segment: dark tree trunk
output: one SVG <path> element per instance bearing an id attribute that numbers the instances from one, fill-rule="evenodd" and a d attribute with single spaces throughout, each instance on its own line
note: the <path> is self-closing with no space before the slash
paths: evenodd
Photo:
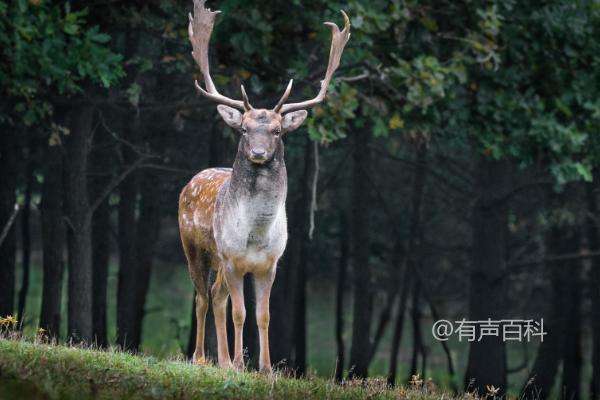
<path id="1" fill-rule="evenodd" d="M 413 343 L 410 372 L 407 380 L 410 380 L 411 376 L 418 374 L 418 364 L 419 356 L 421 355 L 423 346 L 422 341 L 421 322 L 421 312 L 420 307 L 421 289 L 419 280 L 415 280 L 413 287 L 412 294 L 413 294 L 411 308 L 411 318 L 413 334 Z"/>
<path id="2" fill-rule="evenodd" d="M 301 375 L 305 372 L 306 336 L 305 325 L 306 299 L 305 295 L 306 287 L 306 264 L 308 260 L 308 245 L 307 241 L 310 204 L 310 181 L 313 171 L 312 142 L 307 136 L 305 143 L 303 172 L 299 184 L 300 195 L 293 203 L 290 215 L 290 234 L 286 251 L 281 261 L 278 270 L 270 301 L 271 313 L 270 334 L 272 363 L 277 364 L 286 361 L 286 366 L 294 368 L 297 375 Z"/>
<path id="3" fill-rule="evenodd" d="M 396 318 L 396 323 L 394 329 L 392 340 L 392 345 L 390 353 L 390 366 L 387 380 L 389 385 L 394 386 L 397 374 L 397 360 L 403 334 L 405 317 L 406 306 L 408 298 L 410 283 L 411 283 L 410 274 L 403 274 L 404 278 L 402 284 L 401 292 L 398 307 Z"/>
<path id="4" fill-rule="evenodd" d="M 140 336 L 135 322 L 135 308 L 133 299 L 138 278 L 136 235 L 136 212 L 138 188 L 136 174 L 132 174 L 120 185 L 120 197 L 118 209 L 119 266 L 117 300 L 117 342 L 123 350 L 132 351 L 137 351 L 139 343 L 136 338 Z M 126 157 L 126 165 L 132 162 L 132 158 Z"/>
<path id="5" fill-rule="evenodd" d="M 568 336 L 569 331 L 570 313 L 574 311 L 573 301 L 577 295 L 573 292 L 579 290 L 573 283 L 572 275 L 574 272 L 572 267 L 579 268 L 575 263 L 579 261 L 569 261 L 567 262 L 556 262 L 549 264 L 548 269 L 551 275 L 551 286 L 548 296 L 550 300 L 549 309 L 544 317 L 544 330 L 548 333 L 545 337 L 538 350 L 537 356 L 530 374 L 530 384 L 526 385 L 524 392 L 526 398 L 546 399 L 550 398 L 562 357 L 574 350 L 572 342 L 578 342 L 577 338 Z M 579 239 L 573 232 L 564 227 L 553 227 L 549 233 L 546 247 L 554 254 L 569 254 L 579 250 Z M 569 376 L 573 374 L 570 368 Z"/>
<path id="6" fill-rule="evenodd" d="M 63 214 L 63 197 L 64 193 L 63 178 L 63 149 L 59 144 L 46 147 L 44 158 L 44 180 L 42 190 L 41 215 L 43 260 L 43 279 L 42 300 L 40 316 L 40 327 L 46 330 L 49 337 L 56 338 L 60 335 L 61 307 L 64 263 L 63 259 L 65 228 Z"/>
<path id="7" fill-rule="evenodd" d="M 417 146 L 416 163 L 417 167 L 414 178 L 412 191 L 411 206 L 408 235 L 403 247 L 398 241 L 396 252 L 398 259 L 395 267 L 401 270 L 396 273 L 398 285 L 402 282 L 400 298 L 397 314 L 397 318 L 393 336 L 390 363 L 390 367 L 388 375 L 388 384 L 395 385 L 395 381 L 397 373 L 397 359 L 403 332 L 406 305 L 408 297 L 412 274 L 406 272 L 411 272 L 416 262 L 419 242 L 418 241 L 420 226 L 421 206 L 426 178 L 427 162 L 427 147 L 425 143 L 417 142 Z M 402 248 L 404 247 L 404 258 L 400 257 Z"/>
<path id="8" fill-rule="evenodd" d="M 159 195 L 161 192 L 157 183 L 157 177 L 146 173 L 142 178 L 141 187 L 140 218 L 138 224 L 138 239 L 137 243 L 138 247 L 138 276 L 134 300 L 135 324 L 138 328 L 136 330 L 138 336 L 135 339 L 139 345 L 141 342 L 141 338 L 147 293 L 149 288 L 153 261 L 155 253 L 154 251 L 159 235 L 160 230 Z"/>
<path id="9" fill-rule="evenodd" d="M 246 319 L 244 323 L 243 338 L 243 342 L 247 352 L 247 365 L 252 369 L 258 369 L 259 353 L 259 344 L 258 331 L 255 314 L 256 310 L 256 304 L 254 288 L 253 275 L 251 274 L 244 275 L 244 296 L 246 308 Z"/>
<path id="10" fill-rule="evenodd" d="M 591 267 L 589 283 L 591 302 L 592 342 L 592 375 L 590 383 L 590 396 L 592 400 L 600 400 L 600 289 L 600 258 L 594 257 L 591 262 Z M 598 227 L 598 222 L 600 219 L 600 215 L 597 204 L 597 194 L 599 170 L 594 170 L 595 181 L 586 185 L 586 191 L 588 207 L 588 212 L 586 222 L 588 243 L 591 252 L 600 250 L 600 241 Z"/>
<path id="11" fill-rule="evenodd" d="M 473 212 L 472 267 L 470 278 L 469 320 L 501 319 L 505 317 L 504 308 L 504 278 L 506 267 L 508 208 L 506 197 L 510 183 L 510 164 L 506 161 L 495 161 L 480 156 L 477 166 L 476 183 L 476 201 Z M 470 347 L 467 370 L 465 374 L 465 388 L 482 394 L 486 393 L 486 385 L 492 385 L 500 389 L 503 394 L 506 389 L 506 360 L 505 345 L 500 337 L 490 336 L 481 341 L 471 342 Z"/>
<path id="12" fill-rule="evenodd" d="M 70 133 L 66 136 L 65 183 L 68 232 L 69 265 L 68 282 L 68 333 L 72 340 L 91 342 L 92 338 L 92 215 L 88 197 L 88 181 L 87 177 L 92 123 L 94 113 L 91 104 L 81 104 L 73 107 L 70 117 Z"/>
<path id="13" fill-rule="evenodd" d="M 372 307 L 371 306 L 371 277 L 369 263 L 369 211 L 370 207 L 369 200 L 369 183 L 370 153 L 369 147 L 370 133 L 366 128 L 354 132 L 352 202 L 352 209 L 353 289 L 353 316 L 352 341 L 350 355 L 350 378 L 367 378 L 368 372 L 371 344 L 370 332 Z"/>
<path id="14" fill-rule="evenodd" d="M 30 151 L 29 158 L 27 162 L 26 173 L 25 177 L 26 181 L 23 207 L 21 213 L 21 224 L 22 270 L 23 272 L 21 285 L 18 296 L 18 315 L 20 319 L 19 324 L 21 329 L 25 321 L 25 313 L 27 294 L 29 289 L 30 271 L 31 240 L 30 233 L 30 221 L 31 201 L 32 193 L 34 165 L 32 151 L 33 144 L 30 142 Z"/>
<path id="15" fill-rule="evenodd" d="M 297 286 L 296 293 L 297 297 L 295 302 L 296 306 L 293 325 L 294 327 L 295 366 L 296 376 L 300 377 L 304 376 L 306 369 L 306 291 L 307 273 L 306 273 L 308 258 L 308 241 L 306 236 L 307 232 L 304 231 L 300 253 L 300 257 L 298 265 Z"/>
<path id="16" fill-rule="evenodd" d="M 269 328 L 269 332 L 271 359 L 273 364 L 288 367 L 293 367 L 293 331 L 292 326 L 294 321 L 293 314 L 295 310 L 295 292 L 298 286 L 293 284 L 297 281 L 297 271 L 292 270 L 292 250 L 291 241 L 288 239 L 289 246 L 279 263 L 276 279 L 272 289 L 270 303 L 270 310 L 271 316 Z"/>
<path id="17" fill-rule="evenodd" d="M 16 199 L 15 195 L 17 166 L 16 155 L 17 148 L 16 144 L 17 138 L 14 128 L 10 128 L 3 126 L 3 130 L 0 134 L 0 169 L 2 176 L 2 182 L 0 185 L 0 232 L 2 231 L 13 215 Z M 2 243 L 0 243 L 0 317 L 14 314 L 15 276 L 15 264 L 16 242 L 15 224 L 13 223 L 7 235 Z"/>
<path id="18" fill-rule="evenodd" d="M 342 381 L 343 377 L 345 362 L 345 346 L 343 337 L 344 321 L 343 315 L 344 309 L 344 290 L 346 283 L 346 277 L 349 258 L 349 240 L 347 219 L 343 210 L 340 214 L 339 242 L 340 248 L 340 256 L 338 268 L 338 273 L 336 287 L 336 311 L 335 316 L 336 320 L 335 327 L 335 332 L 337 348 L 337 357 L 335 377 L 338 382 Z"/>
<path id="19" fill-rule="evenodd" d="M 120 186 L 119 194 L 120 196 L 118 210 L 119 266 L 117 300 L 117 344 L 124 350 L 137 352 L 139 345 L 139 338 L 142 332 L 136 317 L 136 303 L 135 298 L 138 288 L 139 272 L 137 238 L 138 231 L 136 214 L 138 202 L 140 172 L 134 172 L 125 179 Z M 130 119 L 130 123 L 123 123 L 126 128 L 125 138 L 129 143 L 138 144 L 140 137 L 141 123 L 140 116 L 136 115 Z M 127 144 L 122 145 L 123 163 L 125 167 L 134 163 L 139 155 Z M 126 114 L 122 118 L 129 118 Z"/>
<path id="20" fill-rule="evenodd" d="M 564 337 L 565 341 L 565 350 L 563 358 L 563 368 L 562 385 L 563 393 L 566 399 L 575 400 L 579 400 L 581 394 L 580 390 L 581 380 L 581 367 L 583 363 L 581 348 L 581 282 L 580 278 L 581 274 L 581 260 L 574 260 L 566 263 L 563 267 L 571 272 L 566 283 L 569 288 L 569 294 L 566 324 Z M 573 252 L 580 252 L 580 244 L 579 235 L 578 233 L 571 239 L 573 242 Z"/>
<path id="21" fill-rule="evenodd" d="M 103 348 L 108 346 L 107 327 L 107 295 L 110 248 L 110 212 L 109 199 L 107 198 L 100 202 L 93 214 L 92 250 L 93 264 L 93 291 L 92 295 L 93 321 L 93 338 L 96 345 Z M 108 186 L 112 178 L 110 173 L 114 162 L 113 156 L 112 137 L 103 129 L 97 131 L 94 136 L 93 148 L 90 155 L 90 175 L 94 177 L 91 181 L 90 188 L 90 196 L 93 202 L 97 200 Z"/>
<path id="22" fill-rule="evenodd" d="M 93 294 L 92 298 L 93 316 L 93 331 L 95 344 L 103 348 L 108 346 L 107 327 L 107 294 L 108 278 L 109 254 L 110 248 L 109 244 L 110 222 L 110 207 L 107 200 L 104 200 L 95 211 L 93 221 Z"/>

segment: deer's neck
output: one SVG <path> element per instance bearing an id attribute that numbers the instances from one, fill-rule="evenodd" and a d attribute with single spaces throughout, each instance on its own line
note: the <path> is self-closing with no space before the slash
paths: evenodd
<path id="1" fill-rule="evenodd" d="M 236 209 L 240 207 L 244 210 L 245 218 L 250 225 L 260 226 L 267 225 L 276 218 L 278 213 L 284 207 L 287 190 L 287 173 L 284 160 L 284 151 L 283 144 L 279 143 L 272 159 L 263 164 L 256 164 L 249 161 L 239 149 L 234 164 L 228 191 L 228 195 L 231 205 L 235 204 Z"/>

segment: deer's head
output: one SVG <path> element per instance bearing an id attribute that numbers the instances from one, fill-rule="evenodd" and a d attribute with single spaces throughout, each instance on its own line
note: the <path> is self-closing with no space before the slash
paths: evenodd
<path id="1" fill-rule="evenodd" d="M 315 98 L 297 103 L 286 103 L 292 88 L 293 80 L 290 81 L 282 97 L 273 109 L 256 109 L 251 106 L 243 85 L 241 87 L 242 100 L 235 100 L 220 94 L 217 90 L 210 76 L 208 57 L 208 46 L 214 23 L 215 17 L 220 11 L 211 11 L 204 6 L 205 0 L 194 0 L 194 16 L 190 14 L 188 31 L 193 50 L 192 54 L 203 75 L 206 90 L 201 87 L 196 80 L 195 86 L 201 94 L 219 104 L 217 108 L 225 123 L 242 134 L 240 141 L 240 149 L 247 159 L 255 163 L 261 164 L 271 159 L 284 133 L 297 129 L 303 122 L 307 115 L 307 109 L 320 103 L 324 100 L 330 80 L 338 66 L 345 46 L 350 36 L 350 22 L 348 16 L 343 12 L 345 24 L 344 28 L 341 32 L 337 25 L 331 22 L 325 22 L 332 28 L 332 42 L 329 57 L 328 67 L 319 92 Z"/>

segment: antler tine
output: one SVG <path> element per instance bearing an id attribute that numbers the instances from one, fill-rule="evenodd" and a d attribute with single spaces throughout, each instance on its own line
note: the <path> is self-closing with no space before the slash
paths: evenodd
<path id="1" fill-rule="evenodd" d="M 324 78 L 321 82 L 321 87 L 319 92 L 315 98 L 303 102 L 286 104 L 279 106 L 279 111 L 281 114 L 301 109 L 309 108 L 321 103 L 324 99 L 327 92 L 328 86 L 335 71 L 338 68 L 343 51 L 346 44 L 350 37 L 350 22 L 349 18 L 345 12 L 341 10 L 344 17 L 344 28 L 341 32 L 338 26 L 332 22 L 326 22 L 324 23 L 332 28 L 332 39 L 327 70 Z"/>
<path id="2" fill-rule="evenodd" d="M 293 83 L 293 79 L 290 79 L 290 80 L 285 91 L 283 95 L 273 110 L 275 112 L 279 112 L 284 104 L 287 100 L 291 92 L 292 87 Z"/>
<path id="3" fill-rule="evenodd" d="M 243 84 L 241 86 L 241 90 L 243 101 L 245 111 L 247 111 L 253 109 L 248 99 L 248 97 Z"/>
<path id="4" fill-rule="evenodd" d="M 192 56 L 200 68 L 204 79 L 206 89 L 205 91 L 196 80 L 195 85 L 201 94 L 217 103 L 227 105 L 238 109 L 245 110 L 244 102 L 221 95 L 217 90 L 211 78 L 209 70 L 208 51 L 209 43 L 216 16 L 221 11 L 211 11 L 204 6 L 205 0 L 194 0 L 194 14 L 189 14 L 189 23 L 188 30 L 189 38 L 193 48 Z"/>

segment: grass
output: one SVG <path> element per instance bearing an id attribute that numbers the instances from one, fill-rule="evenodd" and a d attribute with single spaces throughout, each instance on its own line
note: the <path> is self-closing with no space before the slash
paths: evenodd
<path id="1" fill-rule="evenodd" d="M 266 377 L 255 372 L 239 372 L 221 369 L 211 366 L 198 366 L 179 360 L 163 360 L 152 357 L 134 355 L 113 350 L 102 351 L 86 348 L 49 345 L 22 340 L 11 340 L 0 338 L 0 399 L 116 399 L 120 398 L 135 399 L 204 399 L 247 398 L 257 399 L 274 398 L 299 399 L 407 399 L 418 400 L 441 399 L 474 399 L 469 395 L 456 398 L 449 394 L 437 391 L 431 383 L 412 388 L 400 387 L 391 389 L 381 380 L 370 380 L 366 382 L 352 381 L 341 385 L 323 378 L 293 379 L 278 373 Z"/>

